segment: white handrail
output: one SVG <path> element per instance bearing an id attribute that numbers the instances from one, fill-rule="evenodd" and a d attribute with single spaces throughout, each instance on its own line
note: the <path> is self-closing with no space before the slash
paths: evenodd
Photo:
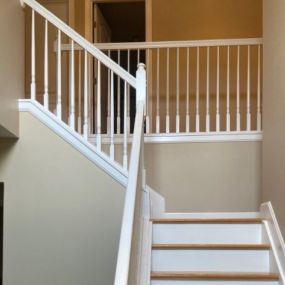
<path id="1" fill-rule="evenodd" d="M 132 247 L 132 241 L 134 229 L 134 223 L 136 207 L 136 203 L 138 192 L 142 190 L 142 181 L 138 181 L 139 177 L 142 177 L 139 172 L 143 171 L 140 166 L 143 165 L 143 159 L 142 146 L 144 142 L 144 110 L 146 90 L 146 73 L 143 64 L 139 64 L 136 76 L 137 78 L 137 104 L 135 122 L 133 140 L 130 159 L 129 175 L 124 207 L 119 248 L 117 262 L 115 281 L 114 285 L 126 285 L 128 284 L 130 269 L 130 263 Z"/>
<path id="2" fill-rule="evenodd" d="M 244 39 L 228 39 L 208 40 L 186 41 L 169 41 L 147 42 L 141 42 L 119 43 L 98 43 L 94 44 L 98 49 L 103 50 L 129 50 L 146 49 L 169 48 L 202 47 L 206 47 L 238 46 L 259 45 L 263 44 L 263 38 L 246 38 Z M 62 50 L 67 49 L 66 50 L 70 49 L 69 45 L 62 45 Z"/>
<path id="3" fill-rule="evenodd" d="M 136 79 L 130 74 L 93 45 L 71 28 L 65 23 L 45 8 L 34 0 L 21 0 L 26 4 L 43 17 L 51 23 L 61 31 L 68 36 L 75 42 L 78 44 L 101 62 L 107 67 L 132 86 L 136 89 Z"/>

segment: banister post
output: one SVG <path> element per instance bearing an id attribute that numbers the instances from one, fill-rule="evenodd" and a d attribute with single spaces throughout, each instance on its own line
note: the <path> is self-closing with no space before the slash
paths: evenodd
<path id="1" fill-rule="evenodd" d="M 143 101 L 144 103 L 144 111 L 145 113 L 146 95 L 146 68 L 145 64 L 141 63 L 139 63 L 138 66 L 136 73 L 136 102 L 138 105 L 138 102 Z"/>

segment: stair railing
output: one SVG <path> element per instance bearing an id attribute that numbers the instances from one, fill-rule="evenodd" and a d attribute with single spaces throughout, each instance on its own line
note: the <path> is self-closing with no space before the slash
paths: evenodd
<path id="1" fill-rule="evenodd" d="M 72 130 L 83 136 L 83 139 L 87 141 L 92 128 L 96 130 L 96 147 L 101 152 L 105 152 L 113 162 L 117 162 L 123 165 L 124 170 L 128 170 L 128 161 L 127 112 L 125 103 L 123 134 L 124 133 L 123 151 L 120 147 L 115 146 L 114 136 L 115 130 L 115 105 L 114 88 L 115 84 L 120 86 L 123 96 L 127 99 L 127 93 L 132 89 L 135 98 L 137 86 L 137 79 L 117 64 L 109 57 L 98 49 L 52 13 L 35 0 L 22 0 L 21 3 L 28 6 L 27 14 L 31 13 L 30 56 L 30 66 L 27 64 L 27 70 L 30 68 L 31 75 L 30 86 L 30 96 L 31 100 L 36 100 L 41 103 L 46 110 L 54 112 L 58 120 L 64 122 L 69 125 Z M 104 101 L 107 96 L 107 88 L 111 89 L 110 94 L 111 105 L 109 122 L 110 126 L 110 142 L 109 146 L 102 146 L 101 134 L 107 123 L 105 119 Z M 63 54 L 61 48 L 61 44 L 69 44 L 71 48 L 68 56 Z M 107 86 L 102 78 L 104 73 L 109 73 L 109 81 Z M 93 86 L 90 78 L 96 74 L 97 84 Z M 56 43 L 57 52 L 55 57 L 53 46 L 55 39 Z M 96 110 L 91 106 L 95 106 L 96 101 Z"/>

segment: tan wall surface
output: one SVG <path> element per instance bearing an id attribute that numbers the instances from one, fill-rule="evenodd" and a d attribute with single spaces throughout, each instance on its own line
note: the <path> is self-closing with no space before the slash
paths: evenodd
<path id="1" fill-rule="evenodd" d="M 1 1 L 0 18 L 0 49 L 1 53 L 0 60 L 0 137 L 18 136 L 19 128 L 19 117 L 17 107 L 17 99 L 24 96 L 24 87 L 24 14 L 19 0 L 11 0 L 7 1 Z"/>
<path id="2" fill-rule="evenodd" d="M 284 79 L 285 71 L 285 16 L 285 2 L 281 0 L 264 1 L 264 2 L 264 87 L 264 131 L 263 154 L 263 194 L 262 199 L 265 201 L 272 201 L 274 210 L 276 211 L 278 220 L 284 233 L 285 233 L 285 209 L 284 205 L 285 199 L 285 177 L 284 173 L 285 169 L 285 137 L 284 133 L 285 125 L 285 114 L 284 110 L 285 102 L 285 83 Z"/>
<path id="3" fill-rule="evenodd" d="M 4 284 L 23 285 L 64 285 L 93 284 L 108 285 L 113 284 L 121 221 L 124 193 L 124 189 L 110 177 L 102 171 L 28 113 L 21 113 L 20 118 L 21 125 L 20 132 L 20 140 L 14 143 L 9 140 L 0 140 L 0 180 L 5 182 L 4 257 Z"/>
<path id="4" fill-rule="evenodd" d="M 226 143 L 202 143 L 180 144 L 146 144 L 146 155 L 147 183 L 165 197 L 167 211 L 174 212 L 200 212 L 223 211 L 254 211 L 258 210 L 260 204 L 261 188 L 261 142 L 228 142 Z"/>
<path id="5" fill-rule="evenodd" d="M 209 0 L 153 0 L 152 13 L 153 17 L 152 22 L 153 27 L 152 30 L 154 41 L 167 40 L 195 40 L 208 39 L 231 38 L 258 37 L 262 37 L 262 0 Z"/>

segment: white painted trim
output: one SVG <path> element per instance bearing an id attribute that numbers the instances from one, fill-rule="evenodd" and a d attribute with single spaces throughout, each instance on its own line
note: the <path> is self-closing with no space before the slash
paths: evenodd
<path id="1" fill-rule="evenodd" d="M 283 285 L 285 284 L 285 245 L 283 237 L 280 229 L 278 223 L 277 219 L 272 206 L 271 202 L 267 202 L 267 203 L 262 204 L 260 208 L 261 216 L 264 220 L 263 222 L 266 229 L 275 259 L 280 276 Z"/>
<path id="2" fill-rule="evenodd" d="M 227 39 L 209 40 L 187 41 L 168 41 L 146 42 L 141 42 L 107 43 L 95 43 L 94 46 L 101 50 L 129 50 L 146 49 L 169 48 L 177 48 L 196 47 L 200 47 L 235 46 L 261 45 L 263 45 L 263 38 L 245 38 L 243 39 Z M 62 44 L 61 47 L 62 51 L 66 51 L 70 50 L 70 44 Z M 76 46 L 75 49 L 81 49 L 81 46 Z"/>
<path id="3" fill-rule="evenodd" d="M 127 186 L 128 173 L 117 163 L 113 161 L 106 155 L 102 152 L 98 151 L 95 146 L 87 142 L 78 134 L 70 128 L 70 127 L 60 120 L 52 113 L 44 109 L 44 107 L 38 102 L 27 99 L 19 99 L 19 112 L 29 112 L 36 118 L 59 136 L 82 154 L 92 162 L 103 170 L 117 181 L 123 186 Z"/>
<path id="4" fill-rule="evenodd" d="M 165 198 L 157 192 L 148 186 L 146 188 L 149 193 L 150 193 L 150 216 L 152 219 L 155 218 L 159 218 L 165 215 Z"/>
<path id="5" fill-rule="evenodd" d="M 263 141 L 263 132 L 244 132 L 233 132 L 227 133 L 227 132 L 195 133 L 184 133 L 176 134 L 178 133 L 162 134 L 145 134 L 144 139 L 146 143 L 186 143 L 217 142 L 238 142 Z M 114 135 L 114 144 L 123 144 L 123 135 Z M 110 144 L 110 135 L 101 135 L 102 139 L 102 144 Z M 89 141 L 95 144 L 96 142 L 96 135 L 90 135 Z M 132 135 L 128 135 L 128 143 L 132 143 Z"/>

